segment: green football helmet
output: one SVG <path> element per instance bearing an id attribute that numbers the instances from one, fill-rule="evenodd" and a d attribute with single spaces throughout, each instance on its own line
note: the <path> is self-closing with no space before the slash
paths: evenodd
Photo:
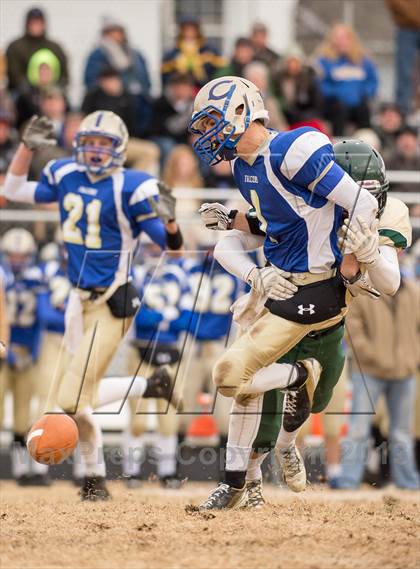
<path id="1" fill-rule="evenodd" d="M 352 140 L 345 140 L 334 145 L 335 162 L 345 170 L 353 180 L 357 182 L 375 196 L 378 202 L 378 218 L 383 213 L 386 203 L 389 186 L 389 181 L 387 180 L 385 166 L 382 156 L 372 147 L 368 144 L 359 140 L 354 139 Z"/>

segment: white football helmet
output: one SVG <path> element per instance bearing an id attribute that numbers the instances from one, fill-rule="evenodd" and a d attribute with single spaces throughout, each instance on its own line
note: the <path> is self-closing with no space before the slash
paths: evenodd
<path id="1" fill-rule="evenodd" d="M 81 123 L 73 143 L 76 161 L 89 172 L 97 176 L 108 174 L 114 169 L 122 166 L 126 159 L 126 153 L 129 135 L 125 124 L 119 116 L 110 111 L 97 111 L 86 116 Z M 86 145 L 86 136 L 102 136 L 111 140 L 113 144 L 112 148 L 100 148 Z M 86 159 L 86 152 L 95 153 L 97 158 L 96 163 Z"/>
<path id="2" fill-rule="evenodd" d="M 243 78 L 232 76 L 226 76 L 209 81 L 198 93 L 195 99 L 192 117 L 189 126 L 190 132 L 200 135 L 193 145 L 194 149 L 201 158 L 211 166 L 223 160 L 232 160 L 235 153 L 235 148 L 240 138 L 252 122 L 261 119 L 266 126 L 269 118 L 261 93 L 253 83 Z"/>
<path id="3" fill-rule="evenodd" d="M 0 248 L 5 257 L 6 261 L 14 272 L 18 272 L 29 266 L 36 253 L 37 249 L 35 241 L 31 233 L 25 229 L 21 228 L 14 228 L 7 231 L 2 238 L 0 244 Z"/>

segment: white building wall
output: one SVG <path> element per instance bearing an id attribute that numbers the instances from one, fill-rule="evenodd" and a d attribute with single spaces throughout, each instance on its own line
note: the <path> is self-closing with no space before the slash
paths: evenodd
<path id="1" fill-rule="evenodd" d="M 288 49 L 295 39 L 294 15 L 297 4 L 297 0 L 225 0 L 224 5 L 224 34 L 225 42 L 224 51 L 227 55 L 231 53 L 235 39 L 240 36 L 247 36 L 255 22 L 261 22 L 265 24 L 269 30 L 270 47 L 276 51 L 281 53 Z"/>

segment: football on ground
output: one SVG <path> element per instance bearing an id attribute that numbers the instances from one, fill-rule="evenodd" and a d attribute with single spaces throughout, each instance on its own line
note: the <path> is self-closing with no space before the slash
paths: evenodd
<path id="1" fill-rule="evenodd" d="M 49 415 L 45 415 L 34 424 L 29 432 L 27 439 L 27 447 L 30 454 L 34 460 L 40 463 L 51 465 L 60 463 L 68 457 L 74 450 L 78 442 L 78 429 L 76 423 L 72 418 L 64 414 L 53 414 Z"/>

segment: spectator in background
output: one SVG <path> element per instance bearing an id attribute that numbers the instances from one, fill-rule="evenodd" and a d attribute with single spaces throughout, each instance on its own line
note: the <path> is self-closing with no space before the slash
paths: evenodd
<path id="1" fill-rule="evenodd" d="M 151 85 L 146 62 L 141 53 L 130 45 L 124 26 L 113 18 L 105 17 L 103 23 L 99 45 L 89 54 L 84 71 L 84 80 L 85 86 L 88 91 L 93 89 L 99 84 L 100 76 L 105 67 L 111 67 L 117 72 L 123 84 L 124 90 L 135 99 L 136 128 L 137 136 L 143 137 L 148 130 L 151 117 L 151 104 L 150 91 Z"/>
<path id="2" fill-rule="evenodd" d="M 387 161 L 387 167 L 389 170 L 408 171 L 413 171 L 418 173 L 420 170 L 420 151 L 417 133 L 415 129 L 409 127 L 405 127 L 397 134 L 396 141 L 395 151 L 392 153 Z M 393 191 L 408 192 L 418 192 L 418 184 L 399 182 L 390 184 Z"/>
<path id="3" fill-rule="evenodd" d="M 82 112 L 87 115 L 98 110 L 109 110 L 120 116 L 126 125 L 130 136 L 138 136 L 138 130 L 136 120 L 136 102 L 133 96 L 128 93 L 118 72 L 112 67 L 105 65 L 98 75 L 96 85 L 87 92 L 83 100 L 81 107 Z"/>
<path id="4" fill-rule="evenodd" d="M 379 137 L 381 142 L 382 152 L 385 161 L 386 163 L 388 158 L 391 158 L 395 150 L 396 138 L 403 125 L 403 119 L 401 114 L 397 105 L 393 103 L 385 103 L 381 106 L 377 117 L 375 131 Z"/>
<path id="5" fill-rule="evenodd" d="M 40 114 L 40 109 L 42 93 L 57 85 L 58 71 L 58 60 L 53 53 L 47 50 L 39 50 L 32 60 L 30 72 L 28 71 L 29 86 L 27 90 L 19 95 L 16 101 L 16 115 L 17 113 L 16 126 L 20 129 L 24 123 L 28 120 L 35 114 Z"/>
<path id="6" fill-rule="evenodd" d="M 204 184 L 199 168 L 199 164 L 196 156 L 190 147 L 186 145 L 177 145 L 169 155 L 163 171 L 162 179 L 165 184 L 172 188 L 202 188 Z M 200 204 L 198 197 L 197 200 L 192 199 L 179 201 L 179 208 L 182 213 L 189 213 L 196 212 Z"/>
<path id="7" fill-rule="evenodd" d="M 13 124 L 12 117 L 7 112 L 0 108 L 0 172 L 6 172 L 8 167 L 15 152 L 19 141 L 16 131 L 13 128 Z"/>
<path id="8" fill-rule="evenodd" d="M 243 77 L 255 84 L 262 94 L 266 108 L 269 114 L 269 120 L 268 127 L 279 131 L 287 129 L 287 124 L 285 119 L 280 110 L 278 100 L 270 93 L 270 82 L 269 69 L 266 64 L 260 61 L 253 61 L 247 65 L 243 70 Z"/>
<path id="9" fill-rule="evenodd" d="M 190 17 L 185 19 L 180 23 L 178 35 L 175 47 L 164 54 L 161 68 L 163 85 L 167 84 L 171 76 L 175 73 L 188 74 L 194 82 L 196 92 L 213 77 L 217 70 L 226 65 L 225 59 L 206 40 L 202 33 L 200 25 L 195 19 Z"/>
<path id="10" fill-rule="evenodd" d="M 50 60 L 54 59 L 56 62 L 54 65 L 54 74 L 55 82 L 64 87 L 67 85 L 69 80 L 67 58 L 61 46 L 47 37 L 47 28 L 45 15 L 41 9 L 37 8 L 33 8 L 26 13 L 25 28 L 25 32 L 23 36 L 13 41 L 8 47 L 6 51 L 8 74 L 8 87 L 14 94 L 27 92 L 30 86 L 34 84 L 34 80 L 31 74 L 37 74 L 37 70 L 39 66 L 39 59 L 45 57 L 45 52 L 51 53 Z M 44 55 L 39 53 L 44 51 Z"/>
<path id="11" fill-rule="evenodd" d="M 413 86 L 415 83 L 415 73 L 417 78 L 417 84 L 419 84 L 420 78 L 419 67 L 415 65 L 416 58 L 420 58 L 420 6 L 418 1 L 408 0 L 386 0 L 397 28 L 396 33 L 396 51 L 395 55 L 396 99 L 397 104 L 401 112 L 405 115 L 409 113 L 413 105 Z"/>
<path id="12" fill-rule="evenodd" d="M 250 39 L 244 37 L 240 37 L 235 42 L 233 55 L 228 65 L 218 70 L 215 74 L 216 77 L 231 76 L 237 76 L 242 77 L 245 67 L 254 60 L 255 52 L 253 45 Z"/>
<path id="13" fill-rule="evenodd" d="M 161 97 L 156 100 L 153 107 L 153 116 L 151 124 L 150 135 L 154 142 L 158 143 L 161 153 L 161 162 L 164 163 L 169 153 L 176 144 L 187 144 L 189 139 L 188 130 L 188 126 L 192 112 L 194 96 L 194 84 L 192 79 L 188 75 L 175 73 L 170 77 Z"/>
<path id="14" fill-rule="evenodd" d="M 42 91 L 40 95 L 39 113 L 46 116 L 52 121 L 54 128 L 54 132 L 57 142 L 57 146 L 45 146 L 36 150 L 34 154 L 29 173 L 29 177 L 34 180 L 39 180 L 43 169 L 50 160 L 62 158 L 71 155 L 72 152 L 64 148 L 64 133 L 67 116 L 68 106 L 62 90 L 58 87 L 51 87 Z"/>
<path id="15" fill-rule="evenodd" d="M 304 63 L 304 56 L 300 48 L 295 47 L 285 55 L 280 69 L 273 78 L 274 94 L 279 98 L 282 110 L 289 124 L 290 125 L 320 117 L 322 110 L 322 97 L 314 69 Z"/>
<path id="16" fill-rule="evenodd" d="M 63 135 L 68 109 L 68 105 L 63 92 L 59 87 L 51 87 L 46 89 L 41 93 L 40 100 L 40 114 L 49 118 L 52 122 L 54 128 L 54 132 L 58 146 L 63 146 Z"/>
<path id="17" fill-rule="evenodd" d="M 15 120 L 15 108 L 14 103 L 11 97 L 7 88 L 7 67 L 6 58 L 4 52 L 0 50 L 0 112 L 7 114 L 10 118 L 13 123 Z"/>
<path id="18" fill-rule="evenodd" d="M 106 65 L 99 73 L 96 86 L 88 91 L 82 103 L 81 110 L 86 115 L 99 110 L 106 110 L 111 111 L 121 117 L 127 127 L 130 137 L 127 148 L 127 165 L 132 168 L 146 171 L 154 175 L 158 175 L 159 167 L 159 150 L 154 143 L 141 139 L 142 134 L 146 132 L 144 125 L 138 122 L 138 116 L 136 112 L 137 103 L 136 98 L 127 91 L 121 76 L 115 69 Z"/>
<path id="19" fill-rule="evenodd" d="M 250 38 L 255 52 L 254 60 L 262 62 L 266 64 L 269 70 L 271 78 L 276 73 L 279 67 L 280 60 L 280 56 L 268 46 L 268 29 L 262 22 L 258 22 L 253 25 Z"/>
<path id="20" fill-rule="evenodd" d="M 389 434 L 391 461 L 391 474 L 394 482 L 399 488 L 412 489 L 419 489 L 419 477 L 415 465 L 412 433 L 414 414 L 415 384 L 415 374 L 419 364 L 419 311 L 415 309 L 419 304 L 419 289 L 415 282 L 402 276 L 401 286 L 395 296 L 384 296 L 373 302 L 365 296 L 359 296 L 352 304 L 346 319 L 346 327 L 351 337 L 354 352 L 361 370 L 352 374 L 352 402 L 347 447 L 351 451 L 344 455 L 342 461 L 343 473 L 339 480 L 338 488 L 355 489 L 361 482 L 365 464 L 365 459 L 373 413 L 380 396 L 384 395 L 390 420 Z"/>
<path id="21" fill-rule="evenodd" d="M 378 82 L 376 67 L 372 61 L 367 57 L 358 37 L 352 28 L 343 24 L 337 24 L 331 28 L 326 38 L 319 48 L 317 62 L 321 91 L 324 98 L 324 117 L 332 123 L 334 136 L 343 136 L 346 132 L 350 123 L 359 128 L 365 128 L 370 126 L 370 113 L 369 102 L 377 94 Z"/>

